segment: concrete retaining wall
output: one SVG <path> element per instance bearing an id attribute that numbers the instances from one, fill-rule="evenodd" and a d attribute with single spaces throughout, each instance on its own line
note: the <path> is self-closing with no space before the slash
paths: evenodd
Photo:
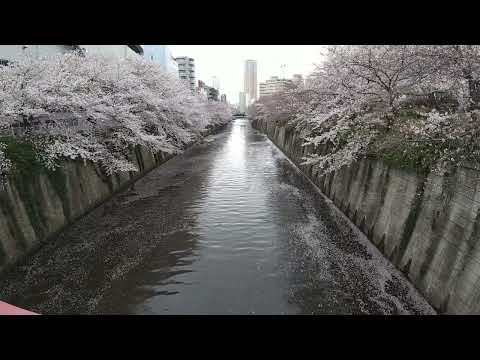
<path id="1" fill-rule="evenodd" d="M 51 239 L 66 226 L 107 200 L 115 193 L 127 187 L 148 172 L 174 156 L 166 153 L 153 154 L 140 146 L 131 151 L 130 157 L 140 171 L 133 173 L 123 173 L 110 176 L 106 176 L 99 166 L 90 162 L 74 161 L 65 162 L 62 167 L 51 173 L 43 172 L 26 179 L 11 179 L 6 185 L 5 189 L 0 191 L 0 272 L 14 264 L 36 249 L 43 243 Z M 221 126 L 204 132 L 204 136 L 219 131 Z"/>
<path id="2" fill-rule="evenodd" d="M 431 174 L 426 177 L 389 167 L 380 161 L 365 159 L 327 176 L 319 175 L 312 166 L 299 165 L 311 147 L 302 147 L 302 141 L 295 130 L 263 121 L 254 120 L 251 125 L 263 132 L 322 190 L 369 238 L 412 282 L 432 305 L 441 313 L 460 314 L 480 314 L 480 169 L 460 168 L 448 177 L 441 177 Z"/>

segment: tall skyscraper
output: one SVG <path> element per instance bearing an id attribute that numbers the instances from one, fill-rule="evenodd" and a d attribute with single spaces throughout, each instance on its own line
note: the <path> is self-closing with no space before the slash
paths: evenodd
<path id="1" fill-rule="evenodd" d="M 245 64 L 244 81 L 244 91 L 246 99 L 246 107 L 257 100 L 257 64 L 256 60 L 246 60 Z"/>

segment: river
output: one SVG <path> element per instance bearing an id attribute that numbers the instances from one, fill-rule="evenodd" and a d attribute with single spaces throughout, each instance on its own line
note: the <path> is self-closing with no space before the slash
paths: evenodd
<path id="1" fill-rule="evenodd" d="M 221 133 L 210 137 L 151 172 L 137 182 L 134 188 L 121 193 L 77 222 L 0 280 L 0 299 L 36 312 L 50 314 L 434 314 L 433 310 L 411 285 L 368 240 L 313 187 L 266 137 L 252 128 L 248 119 L 236 119 Z"/>

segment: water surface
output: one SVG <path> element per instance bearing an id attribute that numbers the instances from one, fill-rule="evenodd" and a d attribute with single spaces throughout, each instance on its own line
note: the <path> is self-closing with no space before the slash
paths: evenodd
<path id="1" fill-rule="evenodd" d="M 433 313 L 432 309 L 397 270 L 342 216 L 312 186 L 265 136 L 253 129 L 247 119 L 236 119 L 223 133 L 213 136 L 146 175 L 130 190 L 118 195 L 104 207 L 99 208 L 66 231 L 58 240 L 42 249 L 25 264 L 7 276 L 0 284 L 0 297 L 38 312 L 51 313 L 176 314 L 363 314 Z"/>

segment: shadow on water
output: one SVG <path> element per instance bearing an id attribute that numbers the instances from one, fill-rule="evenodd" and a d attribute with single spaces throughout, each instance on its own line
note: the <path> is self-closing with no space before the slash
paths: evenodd
<path id="1" fill-rule="evenodd" d="M 328 205 L 267 140 L 265 136 L 254 130 L 247 119 L 237 119 L 222 133 L 210 137 L 146 175 L 135 184 L 135 189 L 115 196 L 107 206 L 96 210 L 72 226 L 55 241 L 47 245 L 20 267 L 0 281 L 0 298 L 40 313 L 203 314 L 301 314 L 396 313 L 405 308 L 422 311 L 422 299 L 417 307 L 403 295 L 394 296 L 390 282 L 393 270 L 376 255 L 359 242 L 351 227 L 336 218 Z"/>

